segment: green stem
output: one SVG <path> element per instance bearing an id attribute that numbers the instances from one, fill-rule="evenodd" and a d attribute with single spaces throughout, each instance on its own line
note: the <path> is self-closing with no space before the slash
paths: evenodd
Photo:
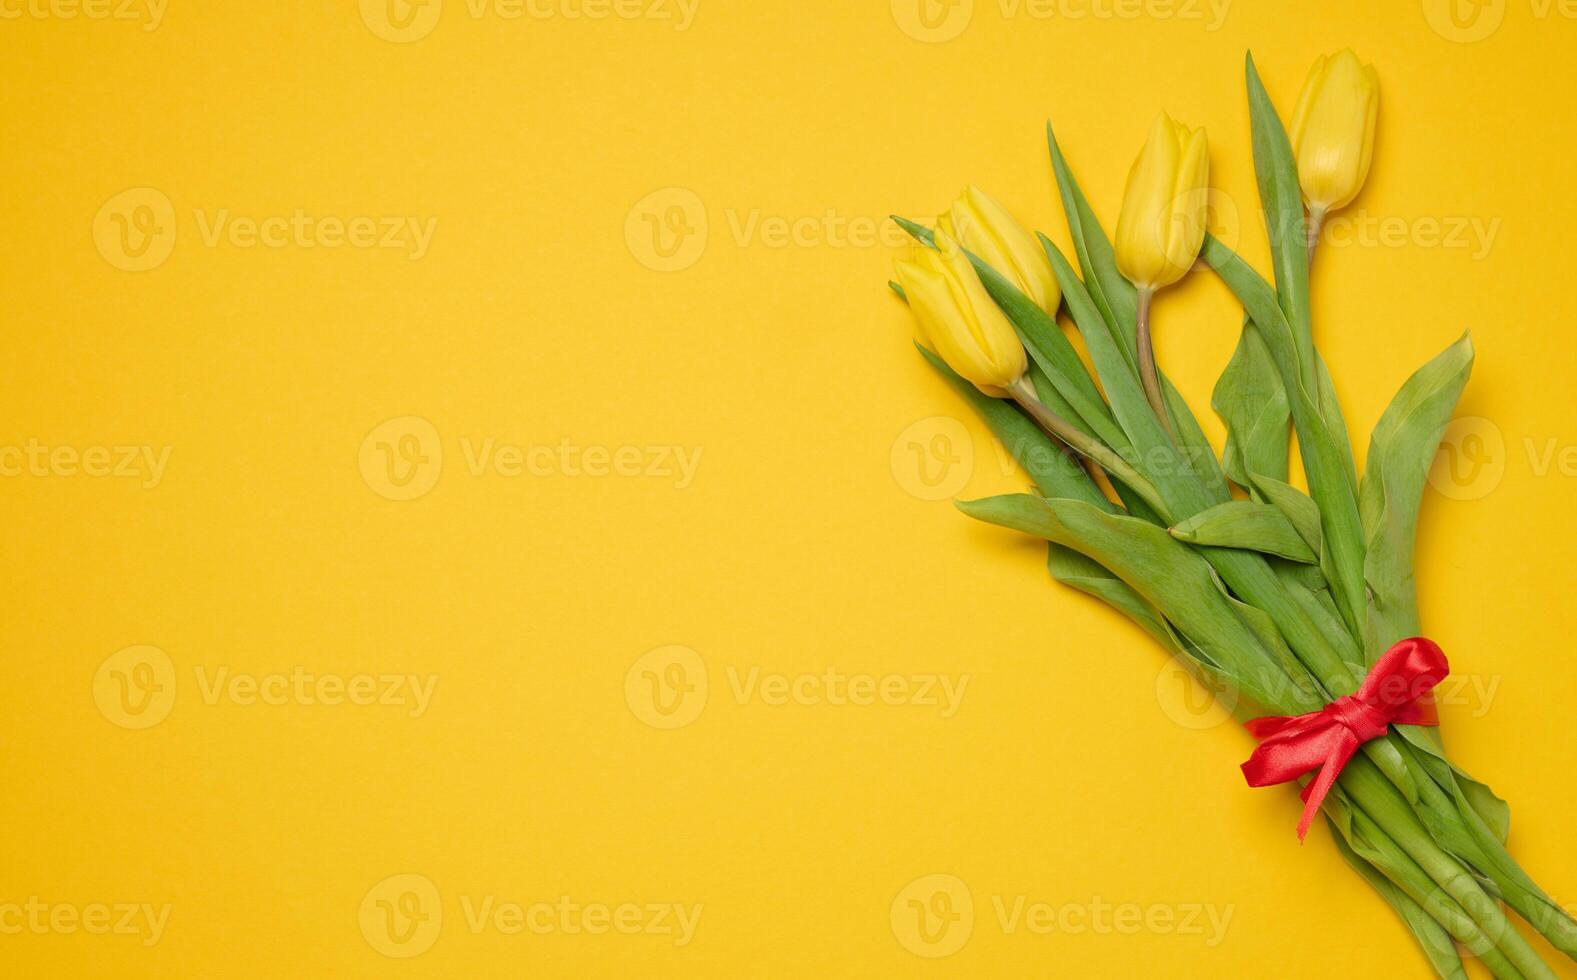
<path id="1" fill-rule="evenodd" d="M 1310 208 L 1307 226 L 1307 240 L 1309 264 L 1312 268 L 1315 248 L 1318 242 L 1328 211 L 1322 207 Z"/>
<path id="2" fill-rule="evenodd" d="M 1556 980 L 1556 976 L 1514 927 L 1494 899 L 1484 891 L 1459 861 L 1442 849 L 1419 820 L 1405 798 L 1365 756 L 1357 755 L 1344 768 L 1340 782 L 1350 797 L 1411 858 L 1417 863 L 1450 899 L 1462 908 L 1518 971 L 1531 980 Z"/>
<path id="3" fill-rule="evenodd" d="M 1488 833 L 1474 833 L 1465 821 L 1478 817 L 1461 810 L 1454 799 L 1419 766 L 1414 780 L 1420 799 L 1417 811 L 1431 815 L 1442 824 L 1432 832 L 1443 846 L 1462 856 L 1496 885 L 1506 902 L 1555 947 L 1568 956 L 1577 959 L 1577 923 L 1544 895 L 1514 860 L 1495 835 Z M 1413 747 L 1396 735 L 1402 752 L 1411 753 Z"/>
<path id="4" fill-rule="evenodd" d="M 1136 326 L 1136 340 L 1139 374 L 1146 398 L 1169 438 L 1175 438 L 1172 423 L 1165 404 L 1154 354 L 1150 328 L 1150 319 L 1153 291 L 1147 288 L 1140 288 L 1137 293 Z"/>
<path id="5" fill-rule="evenodd" d="M 1436 821 L 1449 820 L 1453 824 L 1430 831 L 1438 843 L 1458 853 L 1466 853 L 1477 868 L 1497 884 L 1507 903 L 1559 950 L 1577 959 L 1577 922 L 1551 907 L 1541 894 L 1530 893 L 1524 882 L 1504 870 L 1507 863 L 1526 878 L 1504 847 L 1495 846 L 1495 854 L 1484 854 L 1485 842 L 1460 825 L 1465 818 L 1459 815 L 1454 801 L 1427 774 L 1414 770 L 1410 779 L 1408 773 L 1396 771 L 1388 762 L 1395 754 L 1383 753 L 1378 745 L 1366 746 L 1366 753 L 1400 790 L 1409 784 L 1423 797 L 1415 807 L 1419 814 L 1431 813 Z M 1327 208 L 1315 206 L 1309 209 L 1307 227 L 1308 260 L 1311 268 L 1322 230 L 1329 213 Z M 1404 754 L 1412 750 L 1399 738 L 1399 750 Z"/>
<path id="6" fill-rule="evenodd" d="M 1027 377 L 1018 378 L 1007 390 L 1015 402 L 1049 433 L 1105 469 L 1116 479 L 1120 480 L 1138 494 L 1164 519 L 1170 521 L 1170 509 L 1153 484 L 1118 454 L 1100 442 L 1088 436 L 1064 419 L 1054 413 L 1041 402 Z"/>
<path id="7" fill-rule="evenodd" d="M 1433 881 L 1385 832 L 1364 810 L 1351 806 L 1351 828 L 1344 830 L 1340 820 L 1333 818 L 1330 822 L 1333 830 L 1353 841 L 1354 835 L 1370 848 L 1375 862 L 1370 865 L 1421 907 L 1424 912 L 1476 956 L 1495 977 L 1507 980 L 1522 980 L 1523 976 L 1457 902 L 1443 892 Z"/>

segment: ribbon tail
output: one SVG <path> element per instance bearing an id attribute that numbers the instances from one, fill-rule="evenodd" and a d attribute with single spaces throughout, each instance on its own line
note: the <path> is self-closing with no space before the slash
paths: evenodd
<path id="1" fill-rule="evenodd" d="M 1305 805 L 1296 833 L 1302 842 L 1339 775 L 1362 743 L 1385 735 L 1390 724 L 1438 725 L 1432 691 L 1447 675 L 1450 668 L 1440 647 L 1425 638 L 1413 638 L 1396 643 L 1375 662 L 1355 693 L 1339 697 L 1319 710 L 1295 716 L 1272 716 L 1248 720 L 1246 726 L 1260 744 L 1240 767 L 1249 786 L 1257 787 L 1292 781 L 1313 773 L 1301 795 Z"/>
<path id="2" fill-rule="evenodd" d="M 1337 755 L 1342 745 L 1340 728 L 1318 713 L 1286 720 L 1292 722 L 1275 735 L 1265 739 L 1240 767 L 1249 785 L 1256 787 L 1288 782 L 1319 768 Z"/>
<path id="3" fill-rule="evenodd" d="M 1315 817 L 1338 776 L 1358 747 L 1356 738 L 1348 737 L 1335 747 L 1315 778 L 1301 794 L 1305 802 L 1305 807 L 1297 829 L 1300 843 L 1304 841 Z"/>

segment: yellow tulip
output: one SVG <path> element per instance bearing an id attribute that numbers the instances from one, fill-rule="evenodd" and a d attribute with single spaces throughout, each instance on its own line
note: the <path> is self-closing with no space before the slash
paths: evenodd
<path id="1" fill-rule="evenodd" d="M 1055 316 L 1061 301 L 1060 290 L 1052 267 L 1039 241 L 1018 223 L 1003 205 L 976 187 L 970 186 L 954 203 L 947 214 L 937 219 L 939 228 L 1008 279 L 1051 316 Z"/>
<path id="2" fill-rule="evenodd" d="M 1205 233 L 1208 198 L 1208 146 L 1204 129 L 1191 130 L 1162 113 L 1155 120 L 1145 146 L 1130 171 L 1116 233 L 1115 250 L 1118 269 L 1142 292 L 1151 292 L 1178 281 L 1194 263 Z"/>
<path id="3" fill-rule="evenodd" d="M 916 247 L 909 258 L 895 261 L 896 276 L 921 327 L 922 336 L 954 371 L 992 396 L 1000 397 L 1023 376 L 1027 368 L 1026 353 L 1013 327 L 984 288 L 967 256 L 944 230 L 936 232 L 936 248 Z"/>
<path id="4" fill-rule="evenodd" d="M 1294 147 L 1303 195 L 1312 212 L 1320 215 L 1350 203 L 1360 191 L 1370 168 L 1378 104 L 1378 78 L 1372 66 L 1363 65 L 1350 49 L 1317 60 L 1303 86 L 1288 135 Z"/>

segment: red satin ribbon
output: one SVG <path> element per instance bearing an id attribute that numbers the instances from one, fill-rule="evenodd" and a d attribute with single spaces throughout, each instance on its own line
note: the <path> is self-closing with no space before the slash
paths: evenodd
<path id="1" fill-rule="evenodd" d="M 1297 830 L 1303 840 L 1322 802 L 1344 766 L 1363 743 L 1385 735 L 1390 724 L 1438 725 L 1431 691 L 1449 672 L 1446 657 L 1436 644 L 1425 638 L 1410 638 L 1397 643 L 1377 660 L 1357 692 L 1340 698 L 1317 711 L 1290 717 L 1271 716 L 1249 720 L 1246 727 L 1261 743 L 1242 768 L 1249 786 L 1258 787 L 1288 782 L 1317 769 L 1320 773 L 1301 793 L 1306 805 Z"/>

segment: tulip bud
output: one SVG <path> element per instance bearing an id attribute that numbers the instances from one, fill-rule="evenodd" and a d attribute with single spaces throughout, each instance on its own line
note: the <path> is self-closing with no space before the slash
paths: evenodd
<path id="1" fill-rule="evenodd" d="M 1178 281 L 1190 268 L 1198 255 L 1206 228 L 1208 197 L 1208 147 L 1204 129 L 1191 130 L 1162 113 L 1157 117 L 1145 145 L 1130 171 L 1116 233 L 1115 248 L 1117 267 L 1140 290 L 1150 292 Z"/>
<path id="2" fill-rule="evenodd" d="M 1061 301 L 1060 289 L 1048 257 L 1037 239 L 1022 227 L 1000 203 L 976 187 L 970 186 L 954 203 L 947 214 L 938 219 L 938 228 L 1011 281 L 1049 315 L 1055 317 Z"/>
<path id="3" fill-rule="evenodd" d="M 1026 353 L 1013 327 L 984 288 L 967 256 L 947 233 L 939 230 L 935 236 L 936 248 L 916 247 L 909 258 L 895 261 L 896 276 L 921 327 L 923 337 L 955 372 L 997 398 L 1022 377 L 1027 368 Z"/>
<path id="4" fill-rule="evenodd" d="M 1374 67 L 1363 65 L 1350 49 L 1317 60 L 1303 86 L 1288 135 L 1294 148 L 1303 195 L 1311 210 L 1320 214 L 1345 206 L 1358 194 L 1370 168 L 1378 104 L 1378 82 Z"/>

